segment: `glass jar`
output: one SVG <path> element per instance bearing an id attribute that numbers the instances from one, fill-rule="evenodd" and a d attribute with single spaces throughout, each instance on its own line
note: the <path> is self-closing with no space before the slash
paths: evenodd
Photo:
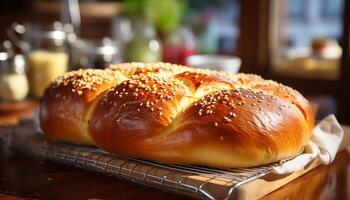
<path id="1" fill-rule="evenodd" d="M 69 58 L 67 46 L 67 34 L 62 23 L 56 22 L 53 24 L 48 26 L 44 26 L 36 24 L 28 24 L 24 25 L 16 24 L 12 25 L 11 29 L 8 29 L 8 35 L 13 42 L 25 53 L 28 65 L 28 75 L 31 95 L 35 98 L 40 98 L 43 94 L 47 86 L 55 79 L 59 76 L 64 74 L 68 69 L 68 62 Z"/>
<path id="2" fill-rule="evenodd" d="M 25 61 L 22 55 L 16 55 L 9 49 L 10 45 L 9 41 L 5 41 L 0 48 L 0 101 L 20 101 L 26 98 L 29 89 L 27 77 L 25 73 Z"/>
<path id="3" fill-rule="evenodd" d="M 101 40 L 78 39 L 73 45 L 73 52 L 74 66 L 78 67 L 89 68 L 95 68 L 102 69 L 108 67 L 108 65 L 113 64 L 119 63 L 123 62 L 122 46 L 121 42 L 114 41 L 109 38 L 104 38 Z"/>
<path id="4" fill-rule="evenodd" d="M 133 20 L 133 36 L 131 40 L 127 43 L 126 52 L 126 57 L 127 61 L 134 62 L 132 61 L 139 62 L 156 62 L 161 61 L 161 46 L 153 26 L 145 20 Z"/>

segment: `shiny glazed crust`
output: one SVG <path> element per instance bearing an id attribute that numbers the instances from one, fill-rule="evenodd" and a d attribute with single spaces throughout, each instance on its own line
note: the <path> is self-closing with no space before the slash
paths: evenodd
<path id="1" fill-rule="evenodd" d="M 95 145 L 104 150 L 121 155 L 169 163 L 192 164 L 216 167 L 247 167 L 270 163 L 294 156 L 298 154 L 311 136 L 314 120 L 310 104 L 300 93 L 288 87 L 255 75 L 244 74 L 232 75 L 220 72 L 194 69 L 182 66 L 160 63 L 147 64 L 139 63 L 127 63 L 113 66 L 109 69 L 103 70 L 90 70 L 71 72 L 60 78 L 48 88 L 41 102 L 40 116 L 41 124 L 44 133 L 53 139 L 88 145 Z"/>

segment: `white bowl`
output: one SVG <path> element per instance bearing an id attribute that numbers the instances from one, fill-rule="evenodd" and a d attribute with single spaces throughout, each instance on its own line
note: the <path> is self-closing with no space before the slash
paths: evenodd
<path id="1" fill-rule="evenodd" d="M 229 73 L 237 74 L 239 71 L 241 64 L 241 59 L 237 57 L 233 56 L 219 55 L 193 55 L 191 56 L 190 56 L 186 59 L 187 65 L 191 66 L 196 68 L 209 69 L 220 71 L 231 72 Z"/>

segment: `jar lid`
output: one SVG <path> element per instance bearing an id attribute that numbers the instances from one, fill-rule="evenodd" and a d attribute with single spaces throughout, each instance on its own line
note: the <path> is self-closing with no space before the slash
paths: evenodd
<path id="1" fill-rule="evenodd" d="M 75 49 L 85 54 L 102 55 L 115 55 L 120 53 L 120 51 L 121 43 L 110 39 L 111 38 L 106 37 L 101 40 L 81 39 L 81 38 L 76 41 L 73 45 L 74 49 Z"/>
<path id="2" fill-rule="evenodd" d="M 57 21 L 52 24 L 48 26 L 44 26 L 40 24 L 30 23 L 23 26 L 21 25 L 17 25 L 16 28 L 22 30 L 17 30 L 17 32 L 21 32 L 26 33 L 27 37 L 34 38 L 40 38 L 56 40 L 66 40 L 68 36 L 68 34 L 73 33 L 74 33 L 72 25 L 68 24 L 63 25 L 61 22 Z"/>

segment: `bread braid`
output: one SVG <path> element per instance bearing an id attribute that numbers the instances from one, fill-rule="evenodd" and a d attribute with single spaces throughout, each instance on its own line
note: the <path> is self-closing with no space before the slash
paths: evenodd
<path id="1" fill-rule="evenodd" d="M 82 70 L 68 73 L 59 79 L 48 88 L 41 102 L 40 118 L 43 130 L 49 137 L 58 140 L 90 145 L 95 145 L 104 150 L 121 155 L 170 163 L 193 164 L 217 167 L 243 167 L 260 165 L 292 157 L 299 153 L 310 137 L 314 122 L 310 104 L 301 94 L 290 88 L 272 81 L 267 81 L 256 75 L 239 74 L 235 76 L 225 73 L 207 70 L 194 69 L 182 66 L 162 63 L 145 64 L 141 63 L 127 63 L 112 66 L 105 70 Z"/>

